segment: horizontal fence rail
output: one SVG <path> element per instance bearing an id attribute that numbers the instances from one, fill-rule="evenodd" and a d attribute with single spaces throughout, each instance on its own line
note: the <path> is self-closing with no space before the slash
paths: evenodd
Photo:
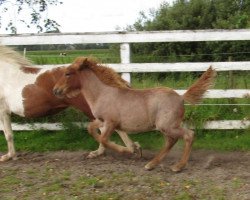
<path id="1" fill-rule="evenodd" d="M 202 126 L 196 127 L 192 125 L 184 123 L 184 126 L 187 126 L 194 129 L 194 128 L 203 129 L 225 129 L 229 130 L 234 129 L 245 129 L 250 127 L 250 121 L 248 120 L 219 120 L 217 121 L 209 121 L 205 122 Z M 64 128 L 63 124 L 61 123 L 42 123 L 26 124 L 22 124 L 12 123 L 12 129 L 15 131 L 29 131 L 42 129 L 43 130 L 47 130 L 54 131 L 63 130 Z M 74 124 L 80 127 L 82 127 L 86 128 L 88 123 L 84 123 L 76 122 Z M 2 130 L 1 127 L 0 130 Z"/>
<path id="2" fill-rule="evenodd" d="M 220 98 L 249 98 L 250 100 L 250 90 L 246 89 L 229 89 L 227 90 L 208 90 L 204 96 L 204 98 L 211 98 L 215 99 Z M 174 90 L 181 95 L 185 93 L 187 91 L 185 90 Z"/>
<path id="3" fill-rule="evenodd" d="M 206 71 L 209 66 L 213 66 L 216 71 L 250 71 L 250 61 L 228 62 L 213 62 L 177 63 L 131 63 L 130 54 L 130 43 L 164 42 L 188 42 L 211 41 L 235 41 L 250 40 L 250 29 L 224 30 L 216 30 L 184 30 L 162 31 L 134 32 L 128 32 L 120 31 L 116 32 L 88 33 L 56 33 L 34 34 L 8 35 L 0 35 L 0 45 L 34 45 L 57 44 L 108 43 L 120 43 L 120 51 L 121 63 L 117 64 L 107 64 L 107 65 L 123 75 L 121 76 L 126 80 L 130 82 L 130 73 L 159 72 L 199 72 Z M 204 124 L 203 129 L 247 129 L 250 125 L 250 120 L 221 120 L 219 121 L 209 121 Z M 222 90 L 214 89 L 208 91 L 204 98 L 250 98 L 250 89 L 232 89 Z M 13 123 L 13 130 L 32 130 L 36 129 L 57 130 L 61 130 L 63 126 L 59 123 L 48 123 L 42 124 L 36 123 L 31 125 L 25 124 L 17 124 Z M 61 64 L 59 65 L 40 65 L 39 67 L 50 69 L 60 66 L 66 66 L 69 64 Z M 183 94 L 186 90 L 176 90 L 179 94 Z M 244 104 L 245 106 L 249 106 L 249 104 Z M 206 104 L 199 104 L 204 106 Z"/>
<path id="4" fill-rule="evenodd" d="M 250 29 L 220 30 L 214 30 L 184 30 L 162 31 L 135 32 L 129 32 L 123 31 L 113 32 L 91 33 L 57 33 L 33 34 L 11 35 L 0 35 L 0 44 L 5 45 L 28 45 L 51 44 L 65 44 L 98 43 L 134 43 L 157 42 L 177 42 L 212 41 L 222 41 L 245 40 L 250 40 Z"/>
<path id="5" fill-rule="evenodd" d="M 106 65 L 112 68 L 116 71 L 120 73 L 132 73 L 137 72 L 135 73 L 154 72 L 198 72 L 205 71 L 207 70 L 209 66 L 211 66 L 217 71 L 250 71 L 250 61 L 244 61 L 240 62 L 199 62 L 173 63 L 131 63 L 121 64 L 123 63 L 115 64 L 112 63 Z M 70 63 L 66 64 L 48 65 L 40 65 L 36 67 L 40 67 L 50 69 L 57 67 L 66 66 L 70 65 Z"/>
<path id="6" fill-rule="evenodd" d="M 190 63 L 192 62 L 184 63 L 139 63 L 117 64 L 109 64 L 108 66 L 112 67 L 114 69 L 119 72 L 194 72 L 205 71 L 207 70 L 209 66 L 211 66 L 217 71 L 249 71 L 250 69 L 250 62 L 246 61 L 244 62 L 206 62 L 200 63 L 202 62 Z"/>

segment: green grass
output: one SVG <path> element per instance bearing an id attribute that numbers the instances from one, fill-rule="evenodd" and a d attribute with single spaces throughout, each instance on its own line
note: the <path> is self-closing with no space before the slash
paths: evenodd
<path id="1" fill-rule="evenodd" d="M 67 150 L 71 151 L 80 150 L 94 150 L 98 147 L 98 143 L 89 135 L 85 129 L 76 129 L 62 131 L 47 131 L 43 130 L 37 131 L 29 131 L 15 132 L 15 143 L 17 151 L 22 151 L 41 152 L 52 151 Z M 195 141 L 193 145 L 194 149 L 207 149 L 223 151 L 231 151 L 235 150 L 248 151 L 250 150 L 250 133 L 249 129 L 247 130 L 219 130 L 196 130 Z M 158 150 L 162 148 L 164 141 L 162 134 L 158 132 L 149 132 L 145 133 L 129 135 L 133 141 L 138 141 L 141 145 L 143 149 Z M 7 147 L 5 139 L 3 134 L 0 134 L 0 151 L 5 152 Z M 114 134 L 111 139 L 121 144 L 122 144 L 117 134 Z M 182 146 L 181 140 L 177 145 Z"/>
<path id="2" fill-rule="evenodd" d="M 16 150 L 19 151 L 24 151 L 43 152 L 50 151 L 67 150 L 71 151 L 84 149 L 89 150 L 97 148 L 98 144 L 93 140 L 85 130 L 78 129 L 78 130 L 74 129 L 70 132 L 66 131 L 47 131 L 43 130 L 37 131 L 25 131 L 15 132 L 14 136 L 15 140 Z M 7 145 L 2 133 L 0 136 L 0 151 L 6 151 Z"/>
<path id="3" fill-rule="evenodd" d="M 102 62 L 107 63 L 116 63 L 120 62 L 119 53 L 118 51 L 115 51 L 111 49 L 91 49 L 89 50 L 78 50 L 54 51 L 56 50 L 50 51 L 28 51 L 26 55 L 30 60 L 37 64 L 59 64 L 70 63 L 77 57 L 82 56 L 86 56 L 96 58 Z M 64 56 L 60 56 L 60 52 L 64 52 L 68 55 Z"/>
<path id="4" fill-rule="evenodd" d="M 164 86 L 176 89 L 185 89 L 190 86 L 194 83 L 194 81 L 198 79 L 202 73 L 197 73 L 183 72 L 181 73 L 177 72 L 173 73 L 170 72 L 166 73 L 133 73 L 132 76 L 132 83 L 133 87 L 140 88 L 144 88 Z M 215 80 L 214 89 L 242 89 L 249 88 L 250 86 L 250 73 L 242 72 L 234 72 L 231 78 L 228 72 L 217 72 L 217 75 Z M 229 80 L 232 79 L 231 81 Z"/>
<path id="5" fill-rule="evenodd" d="M 196 132 L 196 138 L 193 147 L 196 149 L 208 149 L 212 150 L 229 151 L 239 150 L 244 151 L 249 151 L 250 149 L 250 129 L 246 129 L 247 130 L 208 130 L 200 130 Z"/>

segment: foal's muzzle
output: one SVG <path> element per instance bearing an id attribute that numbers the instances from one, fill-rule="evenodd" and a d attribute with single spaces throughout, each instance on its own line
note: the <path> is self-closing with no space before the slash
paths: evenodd
<path id="1" fill-rule="evenodd" d="M 53 90 L 53 94 L 58 97 L 62 98 L 63 96 L 63 90 L 59 89 L 60 88 L 56 88 L 54 89 Z"/>

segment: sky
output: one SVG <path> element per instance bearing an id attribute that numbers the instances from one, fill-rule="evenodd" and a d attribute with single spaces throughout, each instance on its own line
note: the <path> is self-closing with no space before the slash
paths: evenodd
<path id="1" fill-rule="evenodd" d="M 59 28 L 61 32 L 103 32 L 108 31 L 123 30 L 127 25 L 131 25 L 138 19 L 140 10 L 149 13 L 149 9 L 158 9 L 161 3 L 166 2 L 170 3 L 174 0 L 61 0 L 64 4 L 56 6 L 50 6 L 47 13 L 48 17 L 57 21 L 61 25 Z M 16 22 L 18 33 L 26 33 L 35 32 L 35 30 L 25 28 Z M 8 18 L 18 18 L 19 16 L 14 13 L 10 13 Z M 0 30 L 0 34 L 5 34 L 7 33 L 2 27 Z M 4 23 L 4 16 L 2 16 L 2 20 Z"/>

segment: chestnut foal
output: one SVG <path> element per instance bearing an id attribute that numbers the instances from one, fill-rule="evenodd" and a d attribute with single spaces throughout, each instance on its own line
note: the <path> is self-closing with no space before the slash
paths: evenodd
<path id="1" fill-rule="evenodd" d="M 211 67 L 182 95 L 177 94 L 173 89 L 167 88 L 156 88 L 139 90 L 125 87 L 115 80 L 116 72 L 107 71 L 108 68 L 84 57 L 75 59 L 74 63 L 67 67 L 65 73 L 56 84 L 54 88 L 54 94 L 59 97 L 66 95 L 73 92 L 75 93 L 79 92 L 84 96 L 96 120 L 90 123 L 88 127 L 88 131 L 95 139 L 106 147 L 113 149 L 119 152 L 128 152 L 127 148 L 109 141 L 109 138 L 115 129 L 125 131 L 130 133 L 143 132 L 153 130 L 157 130 L 164 134 L 166 142 L 160 153 L 153 158 L 145 167 L 148 170 L 153 169 L 169 152 L 179 138 L 183 138 L 185 142 L 184 152 L 179 162 L 170 168 L 174 171 L 179 171 L 183 169 L 188 161 L 194 136 L 194 131 L 181 127 L 184 114 L 184 100 L 193 104 L 200 102 L 205 92 L 213 83 L 216 72 Z M 102 127 L 101 134 L 96 131 Z"/>

